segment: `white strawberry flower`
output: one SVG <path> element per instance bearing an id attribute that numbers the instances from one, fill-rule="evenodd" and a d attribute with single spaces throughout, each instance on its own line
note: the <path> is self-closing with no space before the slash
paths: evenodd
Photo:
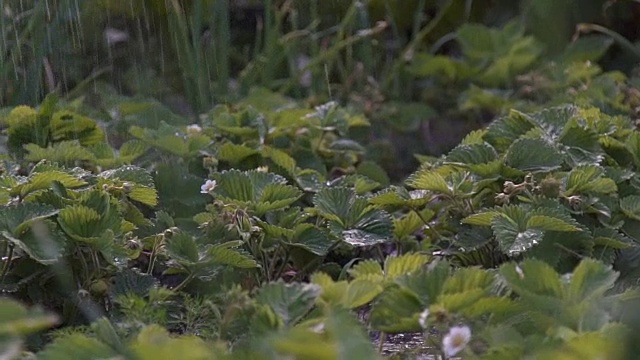
<path id="1" fill-rule="evenodd" d="M 445 336 L 443 340 L 443 349 L 446 359 L 454 356 L 465 348 L 471 338 L 471 329 L 467 326 L 456 326 L 451 328 Z"/>
<path id="2" fill-rule="evenodd" d="M 217 184 L 215 180 L 206 180 L 206 181 L 201 187 L 201 193 L 206 194 L 211 193 L 215 188 Z"/>

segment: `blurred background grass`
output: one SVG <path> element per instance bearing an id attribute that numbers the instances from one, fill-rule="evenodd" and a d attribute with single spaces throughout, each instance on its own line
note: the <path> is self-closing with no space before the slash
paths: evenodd
<path id="1" fill-rule="evenodd" d="M 334 99 L 360 110 L 372 119 L 372 130 L 358 136 L 369 139 L 370 151 L 392 173 L 401 177 L 416 165 L 414 153 L 436 155 L 456 144 L 461 137 L 510 107 L 521 105 L 510 101 L 523 90 L 522 75 L 536 63 L 553 62 L 577 40 L 597 36 L 604 40 L 593 44 L 593 57 L 604 72 L 615 70 L 631 76 L 640 57 L 640 2 L 636 0 L 605 1 L 595 0 L 191 0 L 0 0 L 0 108 L 21 104 L 36 105 L 49 93 L 56 92 L 68 100 L 80 97 L 98 108 L 104 97 L 104 83 L 120 94 L 137 98 L 156 98 L 175 112 L 195 120 L 215 104 L 236 101 L 248 95 L 253 88 L 263 88 L 316 105 Z M 499 30 L 511 22 L 516 32 L 484 38 L 464 26 L 479 24 Z M 489 80 L 451 68 L 452 64 L 487 70 L 491 61 L 502 74 Z M 472 55 L 461 34 L 468 30 L 465 39 L 487 49 Z M 443 81 L 439 73 L 454 74 Z"/>

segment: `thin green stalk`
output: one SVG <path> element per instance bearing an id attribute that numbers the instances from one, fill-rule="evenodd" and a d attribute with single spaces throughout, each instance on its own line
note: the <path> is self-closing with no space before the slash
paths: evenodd
<path id="1" fill-rule="evenodd" d="M 263 58 L 265 62 L 264 66 L 264 70 L 261 75 L 263 86 L 269 87 L 274 79 L 276 64 L 276 53 L 278 33 L 275 24 L 275 9 L 272 0 L 264 0 L 264 26 L 263 30 L 264 38 L 264 45 Z"/>
<path id="2" fill-rule="evenodd" d="M 398 74 L 403 68 L 408 58 L 423 41 L 439 24 L 445 17 L 451 7 L 455 2 L 455 0 L 448 0 L 444 5 L 440 11 L 422 30 L 415 34 L 412 40 L 405 48 L 402 53 L 402 55 L 397 58 L 392 66 L 390 73 L 386 77 L 383 83 L 382 88 L 388 91 L 392 81 L 397 78 Z"/>
<path id="3" fill-rule="evenodd" d="M 276 279 L 278 279 L 281 277 L 284 270 L 289 261 L 290 257 L 290 252 L 285 250 L 285 256 L 276 274 L 277 275 L 273 277 Z"/>
<path id="4" fill-rule="evenodd" d="M 616 42 L 623 48 L 635 56 L 640 60 L 640 47 L 639 47 L 632 43 L 626 38 L 618 33 L 612 30 L 600 25 L 588 23 L 579 23 L 576 28 L 576 35 L 577 37 L 580 33 L 597 32 L 604 34 L 612 38 Z"/>
<path id="5" fill-rule="evenodd" d="M 213 48 L 216 48 L 216 72 L 218 84 L 218 90 L 221 95 L 226 96 L 228 95 L 228 87 L 230 76 L 230 62 L 229 62 L 231 50 L 230 42 L 231 38 L 230 20 L 229 17 L 230 13 L 229 0 L 216 0 L 214 8 L 216 16 L 215 24 L 211 24 L 211 29 L 215 28 L 217 36 Z"/>
<path id="6" fill-rule="evenodd" d="M 422 21 L 425 11 L 426 4 L 426 0 L 419 0 L 416 13 L 414 15 L 412 26 L 412 34 L 416 34 L 419 32 Z"/>
<path id="7" fill-rule="evenodd" d="M 194 273 L 190 272 L 187 276 L 182 282 L 172 289 L 172 291 L 177 292 L 183 289 L 189 282 L 195 278 L 195 277 Z"/>
<path id="8" fill-rule="evenodd" d="M 300 280 L 305 273 L 310 269 L 316 266 L 320 263 L 325 259 L 326 255 L 324 256 L 318 257 L 314 259 L 305 265 L 295 276 L 293 280 Z M 333 243 L 327 250 L 326 254 L 328 254 L 338 246 L 341 242 L 342 241 L 338 240 Z"/>
<path id="9" fill-rule="evenodd" d="M 340 41 L 328 50 L 313 58 L 311 60 L 304 68 L 300 70 L 299 74 L 303 73 L 307 70 L 317 68 L 321 69 L 323 63 L 329 64 L 329 60 L 330 60 L 339 55 L 340 51 L 349 46 L 370 36 L 380 33 L 384 29 L 381 27 L 377 27 L 370 29 L 370 32 L 364 33 L 359 33 Z M 290 91 L 293 86 L 298 83 L 299 79 L 296 77 L 291 79 L 279 90 L 286 93 L 286 92 Z M 330 73 L 330 68 L 325 71 Z"/>
<path id="10" fill-rule="evenodd" d="M 357 46 L 358 61 L 362 63 L 365 74 L 371 74 L 373 71 L 374 65 L 373 61 L 374 59 L 372 43 L 370 39 L 366 39 Z M 364 30 L 371 27 L 371 23 L 368 8 L 364 2 L 357 1 L 358 4 L 357 9 L 357 30 Z"/>
<path id="11" fill-rule="evenodd" d="M 418 209 L 412 207 L 410 208 L 413 212 L 417 213 L 416 214 L 425 225 L 431 234 L 432 237 L 434 241 L 438 241 L 436 240 L 441 237 L 437 230 L 433 228 Z"/>
<path id="12" fill-rule="evenodd" d="M 0 277 L 0 285 L 4 285 L 5 278 L 10 268 L 13 258 L 14 249 L 14 245 L 10 243 L 9 245 L 8 243 L 8 253 L 6 257 L 7 258 L 4 263 Z"/>

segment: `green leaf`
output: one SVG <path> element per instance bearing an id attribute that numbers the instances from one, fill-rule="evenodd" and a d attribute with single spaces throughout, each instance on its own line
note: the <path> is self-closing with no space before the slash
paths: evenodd
<path id="1" fill-rule="evenodd" d="M 141 273 L 131 269 L 124 269 L 124 270 L 117 272 L 113 280 L 113 285 L 110 290 L 110 294 L 115 297 L 123 295 L 129 295 L 133 294 L 142 297 L 148 296 L 149 290 L 155 286 L 156 282 L 155 278 L 151 275 Z"/>
<path id="2" fill-rule="evenodd" d="M 96 339 L 80 334 L 72 334 L 57 339 L 46 347 L 42 352 L 38 353 L 38 359 L 49 360 L 58 360 L 75 359 L 82 360 L 105 359 L 117 357 L 119 354 L 109 346 Z"/>
<path id="3" fill-rule="evenodd" d="M 372 161 L 361 161 L 356 170 L 357 174 L 365 176 L 370 179 L 380 184 L 380 186 L 387 186 L 391 183 L 388 175 L 382 167 L 376 163 Z"/>
<path id="4" fill-rule="evenodd" d="M 262 156 L 269 159 L 278 166 L 285 170 L 288 176 L 292 177 L 295 175 L 296 165 L 296 161 L 290 155 L 283 151 L 269 146 L 264 146 L 262 149 Z"/>
<path id="5" fill-rule="evenodd" d="M 142 185 L 146 187 L 153 188 L 154 184 L 152 175 L 150 174 L 148 170 L 135 166 L 131 165 L 126 165 L 118 168 L 101 172 L 98 176 L 107 179 L 115 179 L 123 181 L 132 182 L 136 184 Z"/>
<path id="6" fill-rule="evenodd" d="M 343 221 L 330 221 L 329 225 L 333 232 L 340 236 L 346 242 L 354 246 L 366 246 L 389 241 L 393 233 L 393 228 L 392 217 L 386 212 L 367 205 L 366 199 L 352 195 L 354 200 L 349 202 L 352 204 L 348 211 L 346 219 L 340 219 Z M 316 197 L 321 196 L 319 193 Z"/>
<path id="7" fill-rule="evenodd" d="M 540 215 L 534 215 L 529 218 L 527 224 L 527 228 L 534 228 L 543 230 L 548 231 L 564 231 L 568 232 L 575 231 L 580 231 L 576 226 L 565 221 L 561 219 L 550 216 Z"/>
<path id="8" fill-rule="evenodd" d="M 462 223 L 465 224 L 480 226 L 491 226 L 492 222 L 494 218 L 503 214 L 499 211 L 493 210 L 488 210 L 490 211 L 485 211 L 470 215 L 462 220 Z"/>
<path id="9" fill-rule="evenodd" d="M 34 173 L 29 177 L 25 183 L 15 186 L 10 192 L 12 196 L 20 196 L 23 198 L 31 193 L 48 189 L 52 186 L 53 182 L 58 182 L 67 188 L 71 189 L 81 187 L 87 184 L 86 182 L 68 173 L 61 171 L 50 170 L 49 171 Z"/>
<path id="10" fill-rule="evenodd" d="M 431 199 L 427 192 L 423 190 L 407 191 L 404 187 L 390 186 L 370 197 L 369 202 L 376 205 L 387 206 L 404 206 L 412 208 L 418 208 L 428 203 Z"/>
<path id="11" fill-rule="evenodd" d="M 2 236 L 15 245 L 27 254 L 32 259 L 42 264 L 48 265 L 57 262 L 64 253 L 66 242 L 64 235 L 60 233 L 53 221 L 47 220 L 34 220 L 29 222 L 29 227 L 23 232 L 19 236 L 15 236 L 11 233 L 6 231 L 1 231 Z"/>
<path id="12" fill-rule="evenodd" d="M 94 241 L 104 233 L 109 230 L 116 234 L 121 233 L 122 220 L 115 205 L 110 203 L 111 201 L 108 195 L 97 190 L 84 193 L 83 205 L 76 204 L 66 207 L 59 212 L 58 217 L 58 222 L 62 228 L 69 236 L 78 241 Z"/>
<path id="13" fill-rule="evenodd" d="M 424 310 L 424 306 L 416 294 L 404 287 L 394 286 L 385 290 L 379 297 L 373 308 L 370 318 L 370 324 L 374 329 L 388 333 L 411 332 L 422 330 L 418 322 L 419 314 Z"/>
<path id="14" fill-rule="evenodd" d="M 517 255 L 540 243 L 543 239 L 544 232 L 540 229 L 531 228 L 522 230 L 518 227 L 518 224 L 508 217 L 503 215 L 494 218 L 491 225 L 501 250 L 511 256 Z"/>
<path id="15" fill-rule="evenodd" d="M 186 264 L 196 264 L 200 259 L 197 244 L 192 236 L 183 232 L 178 232 L 173 234 L 173 236 L 165 241 L 165 249 L 170 257 Z"/>
<path id="16" fill-rule="evenodd" d="M 191 359 L 196 360 L 214 359 L 218 357 L 213 352 L 212 347 L 199 337 L 185 335 L 178 337 L 174 337 L 169 334 L 167 330 L 158 325 L 151 325 L 143 328 L 138 335 L 135 342 L 131 347 L 136 359 L 145 360 Z"/>
<path id="17" fill-rule="evenodd" d="M 594 259 L 583 259 L 573 272 L 568 290 L 568 300 L 578 301 L 596 297 L 601 297 L 609 290 L 613 287 L 619 274 L 612 270 L 611 266 L 608 266 Z"/>
<path id="18" fill-rule="evenodd" d="M 233 165 L 237 165 L 244 160 L 252 156 L 259 154 L 259 151 L 244 145 L 235 144 L 231 143 L 226 143 L 218 148 L 217 158 L 220 160 L 228 162 Z"/>
<path id="19" fill-rule="evenodd" d="M 543 140 L 539 139 L 533 139 L 523 138 L 515 141 L 507 151 L 505 158 L 505 163 L 509 166 L 520 170 L 534 172 L 548 172 L 560 168 L 563 162 L 563 156 L 552 146 Z"/>
<path id="20" fill-rule="evenodd" d="M 353 190 L 343 187 L 338 187 L 336 188 L 327 188 L 323 189 L 316 194 L 313 200 L 314 205 L 320 212 L 324 216 L 330 219 L 345 224 L 351 212 L 353 203 L 356 199 L 355 193 Z"/>
<path id="21" fill-rule="evenodd" d="M 212 177 L 218 183 L 214 191 L 215 195 L 222 200 L 244 206 L 254 211 L 260 216 L 269 211 L 285 208 L 295 202 L 303 193 L 295 187 L 286 184 L 286 179 L 281 176 L 271 173 L 266 173 L 253 170 L 251 171 L 243 172 L 236 170 L 231 170 L 213 174 Z"/>
<path id="22" fill-rule="evenodd" d="M 384 280 L 384 274 L 383 270 L 381 266 L 377 261 L 371 260 L 365 260 L 359 262 L 349 270 L 349 274 L 356 279 L 362 278 L 379 280 L 380 282 Z"/>
<path id="23" fill-rule="evenodd" d="M 353 140 L 349 139 L 339 139 L 334 141 L 329 145 L 329 149 L 333 151 L 344 152 L 351 151 L 349 152 L 363 153 L 366 151 L 364 147 L 357 142 Z"/>
<path id="24" fill-rule="evenodd" d="M 16 301 L 6 298 L 0 298 L 0 336 L 4 337 L 9 336 L 23 336 L 28 335 L 55 325 L 58 321 L 58 317 L 52 314 L 46 314 L 37 309 L 32 310 L 28 310 L 22 305 Z"/>
<path id="25" fill-rule="evenodd" d="M 279 316 L 286 326 L 292 326 L 299 322 L 312 308 L 321 291 L 321 287 L 314 284 L 304 284 L 298 283 L 286 284 L 282 282 L 277 282 L 264 285 L 258 292 L 256 299 L 262 304 L 269 305 L 278 316 Z"/>
<path id="26" fill-rule="evenodd" d="M 322 256 L 326 255 L 333 242 L 326 232 L 311 224 L 301 224 L 296 226 L 295 231 L 292 235 L 292 240 L 290 244 L 292 246 L 300 247 L 316 255 Z"/>
<path id="27" fill-rule="evenodd" d="M 499 151 L 506 150 L 515 141 L 530 130 L 536 126 L 531 118 L 531 117 L 523 113 L 513 110 L 512 109 L 508 115 L 493 122 L 487 127 L 487 131 L 484 138 Z"/>
<path id="28" fill-rule="evenodd" d="M 429 259 L 429 257 L 425 255 L 416 253 L 409 253 L 399 256 L 386 258 L 384 266 L 385 276 L 386 280 L 392 280 L 400 276 L 407 275 L 420 269 Z"/>
<path id="29" fill-rule="evenodd" d="M 631 195 L 626 197 L 625 197 L 620 200 L 620 208 L 623 213 L 630 218 L 636 220 L 640 220 L 640 195 Z"/>
<path id="30" fill-rule="evenodd" d="M 411 65 L 408 70 L 414 75 L 423 77 L 432 76 L 441 76 L 451 81 L 464 80 L 473 74 L 473 70 L 470 66 L 463 62 L 455 60 L 448 56 L 438 55 L 429 55 L 421 52 L 416 54 Z"/>
<path id="31" fill-rule="evenodd" d="M 424 190 L 428 190 L 438 192 L 445 194 L 452 194 L 452 190 L 447 183 L 444 177 L 438 173 L 434 171 L 424 169 L 426 170 L 421 170 L 415 173 L 408 178 L 407 183 L 410 186 L 414 188 Z"/>
<path id="32" fill-rule="evenodd" d="M 23 233 L 27 231 L 34 222 L 48 218 L 58 213 L 58 210 L 48 205 L 33 203 L 21 203 L 17 205 L 1 207 L 0 210 L 0 230 L 3 230 L 15 237 L 20 237 Z"/>
<path id="33" fill-rule="evenodd" d="M 425 225 L 423 221 L 417 213 L 412 211 L 408 213 L 402 217 L 397 217 L 393 219 L 394 231 L 394 238 L 398 240 L 402 240 L 418 231 Z M 428 221 L 436 215 L 432 210 L 426 209 L 421 211 L 423 218 Z"/>
<path id="34" fill-rule="evenodd" d="M 575 168 L 570 171 L 567 178 L 565 196 L 571 196 L 575 194 L 586 193 L 601 193 L 605 194 L 615 192 L 617 191 L 616 183 L 611 179 L 604 177 L 604 168 L 593 165 L 588 165 Z"/>
<path id="35" fill-rule="evenodd" d="M 541 297 L 550 299 L 560 299 L 563 295 L 563 287 L 559 276 L 551 266 L 541 260 L 527 259 L 519 265 L 512 263 L 508 263 L 501 266 L 499 271 L 513 290 L 521 296 L 526 296 L 536 300 Z M 553 304 L 549 303 L 547 306 L 551 309 Z"/>
<path id="36" fill-rule="evenodd" d="M 43 159 L 46 159 L 50 161 L 71 165 L 78 161 L 92 161 L 96 159 L 96 157 L 93 153 L 76 141 L 60 141 L 62 142 L 54 143 L 47 147 L 41 147 L 34 143 L 26 144 L 22 147 L 29 153 L 25 156 L 25 160 L 30 161 L 39 161 Z"/>
<path id="37" fill-rule="evenodd" d="M 463 144 L 459 145 L 446 155 L 445 159 L 445 163 L 449 163 L 465 165 L 489 163 L 497 159 L 497 152 L 493 147 L 487 143 L 482 143 L 480 144 Z"/>
<path id="38" fill-rule="evenodd" d="M 347 309 L 355 309 L 368 304 L 376 298 L 379 294 L 383 292 L 383 287 L 381 284 L 373 282 L 367 279 L 355 279 L 349 283 L 346 292 L 344 292 L 341 302 Z"/>
<path id="39" fill-rule="evenodd" d="M 147 145 L 143 142 L 139 140 L 130 140 L 122 144 L 118 151 L 118 156 L 123 162 L 128 163 L 133 161 L 144 154 L 148 149 Z"/>
<path id="40" fill-rule="evenodd" d="M 595 34 L 597 35 L 583 36 L 579 37 L 570 43 L 564 50 L 561 56 L 562 60 L 567 63 L 584 62 L 597 62 L 607 51 L 614 42 L 612 38 L 603 34 L 603 35 Z"/>
<path id="41" fill-rule="evenodd" d="M 249 256 L 238 250 L 237 248 L 243 245 L 243 241 L 232 241 L 212 246 L 207 251 L 207 255 L 208 257 L 207 262 L 219 265 L 227 265 L 242 268 L 253 268 L 257 267 L 256 261 Z"/>

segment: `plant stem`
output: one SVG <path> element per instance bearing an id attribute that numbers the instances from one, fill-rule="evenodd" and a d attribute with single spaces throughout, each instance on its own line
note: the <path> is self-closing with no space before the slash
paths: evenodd
<path id="1" fill-rule="evenodd" d="M 579 23 L 576 28 L 576 38 L 581 33 L 586 33 L 594 31 L 607 35 L 615 41 L 622 47 L 640 59 L 640 48 L 632 43 L 626 38 L 618 33 L 600 25 L 588 23 Z"/>
<path id="2" fill-rule="evenodd" d="M 181 290 L 195 277 L 194 273 L 189 273 L 189 275 L 178 285 L 172 289 L 171 290 L 175 292 L 177 292 Z"/>
<path id="3" fill-rule="evenodd" d="M 427 228 L 431 234 L 431 235 L 434 240 L 440 237 L 440 235 L 429 223 L 424 217 L 419 210 L 411 206 L 411 210 L 415 212 L 418 217 L 420 218 Z"/>
<path id="4" fill-rule="evenodd" d="M 6 259 L 2 269 L 2 273 L 0 276 L 0 284 L 4 285 L 5 278 L 8 273 L 12 260 L 14 249 L 14 245 L 10 243 L 8 246 L 8 250 L 7 259 Z"/>
<path id="5" fill-rule="evenodd" d="M 283 273 L 284 269 L 290 258 L 290 252 L 285 250 L 285 256 L 279 268 L 274 277 L 274 279 L 279 279 L 282 275 L 282 271 Z"/>

